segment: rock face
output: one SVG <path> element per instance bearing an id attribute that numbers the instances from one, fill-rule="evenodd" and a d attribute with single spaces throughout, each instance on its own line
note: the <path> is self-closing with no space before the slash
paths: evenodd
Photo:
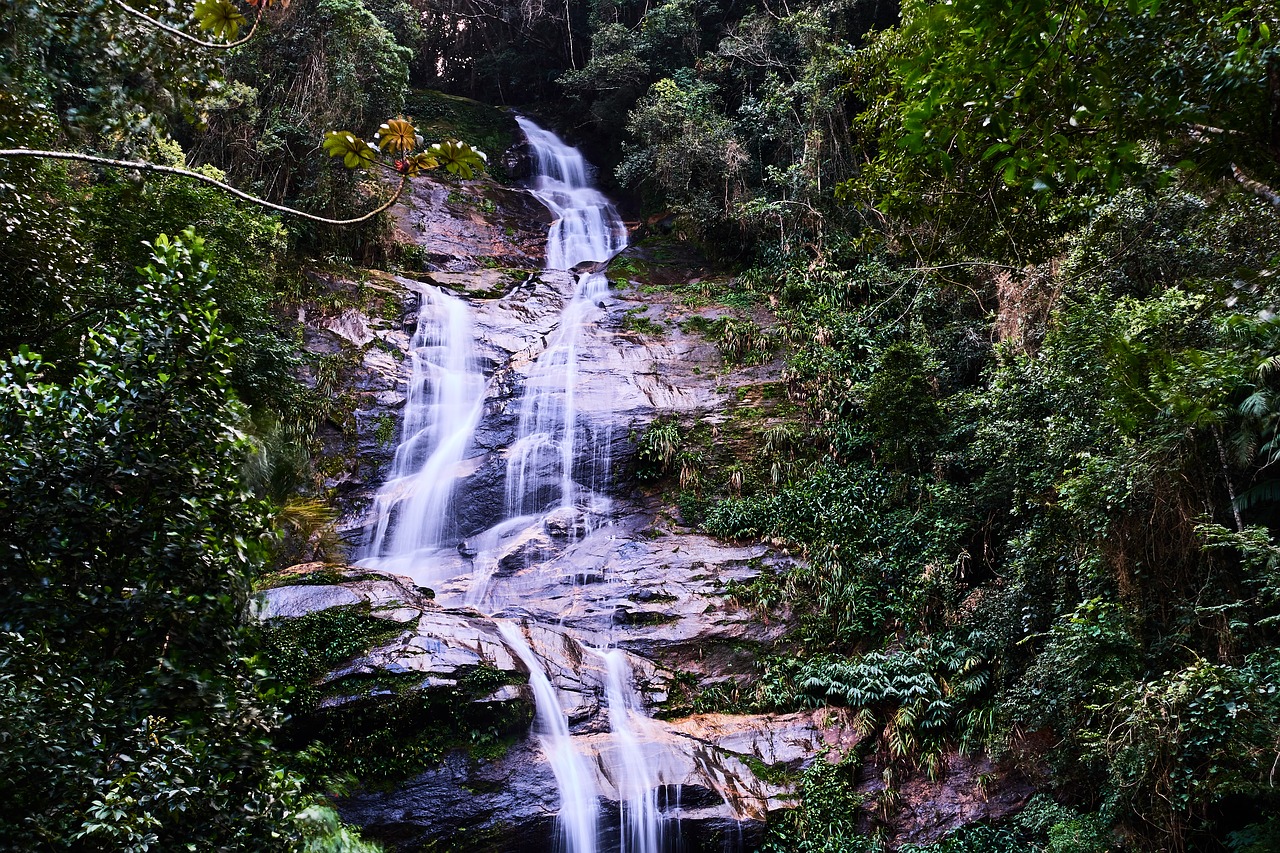
<path id="1" fill-rule="evenodd" d="M 419 247 L 423 262 L 429 270 L 470 271 L 486 262 L 508 267 L 536 269 L 542 267 L 546 232 L 551 217 L 546 208 L 526 193 L 485 180 L 457 183 L 434 180 L 415 180 L 393 210 L 400 241 Z"/>
<path id="2" fill-rule="evenodd" d="M 639 744 L 662 785 L 661 806 L 673 838 L 712 837 L 741 823 L 745 840 L 758 833 L 770 811 L 790 805 L 791 786 L 756 776 L 758 768 L 795 771 L 831 751 L 843 752 L 857 743 L 846 715 L 837 709 L 773 716 L 702 715 L 671 722 L 637 719 Z M 345 818 L 404 849 L 417 849 L 429 840 L 478 834 L 502 850 L 550 850 L 558 802 L 554 775 L 536 739 L 526 737 L 500 758 L 480 762 L 460 751 L 388 792 L 368 791 L 348 797 L 341 806 Z M 259 619 L 294 618 L 333 607 L 366 606 L 375 615 L 409 626 L 401 634 L 329 673 L 326 683 L 376 674 L 422 675 L 417 691 L 454 687 L 464 673 L 484 665 L 525 679 L 528 673 L 499 635 L 497 621 L 510 616 L 486 617 L 473 611 L 442 609 L 408 578 L 384 575 L 353 567 L 338 571 L 347 578 L 332 585 L 286 585 L 264 591 L 259 598 Z M 599 657 L 571 631 L 517 618 L 559 695 L 574 732 L 576 747 L 587 756 L 603 799 L 601 823 L 617 822 L 619 761 L 604 707 L 606 673 Z M 662 699 L 672 673 L 640 656 L 631 657 L 632 670 L 651 699 Z M 505 687 L 475 702 L 530 702 L 527 688 Z M 360 698 L 338 695 L 323 700 L 321 711 L 331 711 Z M 714 634 L 713 623 L 693 630 Z M 654 648 L 659 641 L 651 636 L 645 643 Z"/>
<path id="3" fill-rule="evenodd" d="M 574 471 L 574 478 L 600 486 L 588 503 L 564 507 L 509 530 L 496 554 L 479 547 L 475 538 L 502 518 L 508 456 L 519 422 L 518 402 L 575 286 L 569 273 L 539 271 L 547 211 L 526 193 L 482 182 L 458 186 L 422 180 L 396 215 L 402 237 L 421 247 L 424 269 L 412 276 L 377 274 L 364 283 L 328 282 L 366 296 L 360 304 L 304 316 L 308 348 L 337 364 L 349 403 L 323 434 L 332 460 L 324 481 L 343 510 L 338 529 L 357 552 L 373 522 L 373 497 L 391 464 L 409 375 L 406 358 L 415 323 L 436 321 L 418 311 L 424 289 L 438 287 L 462 296 L 470 306 L 486 386 L 483 416 L 455 477 L 456 544 L 411 577 L 359 567 L 336 568 L 336 584 L 284 583 L 260 595 L 259 618 L 287 619 L 339 607 L 356 607 L 404 626 L 397 635 L 333 670 L 323 681 L 332 686 L 393 676 L 421 695 L 453 690 L 478 668 L 502 672 L 504 685 L 466 700 L 475 705 L 533 709 L 527 669 L 498 630 L 501 623 L 518 625 L 556 690 L 578 752 L 587 757 L 602 804 L 599 816 L 605 835 L 618 832 L 620 759 L 607 708 L 607 676 L 599 648 L 625 651 L 637 694 L 650 709 L 665 702 L 681 678 L 717 682 L 751 672 L 755 650 L 774 642 L 786 631 L 785 620 L 766 621 L 724 595 L 727 585 L 786 570 L 790 559 L 761 545 L 724 544 L 669 522 L 659 507 L 627 485 L 635 437 L 660 416 L 717 428 L 737 390 L 771 379 L 767 366 L 724 373 L 716 345 L 670 320 L 670 305 L 618 280 L 579 341 L 576 387 L 579 440 L 601 448 L 594 471 Z M 671 721 L 635 718 L 636 741 L 655 777 L 668 850 L 751 849 L 771 812 L 793 806 L 797 774 L 814 761 L 846 754 L 859 740 L 847 714 L 837 708 L 769 716 L 699 715 Z M 504 755 L 481 758 L 460 750 L 387 790 L 359 790 L 339 804 L 344 818 L 395 849 L 418 850 L 435 841 L 456 850 L 543 851 L 554 849 L 557 780 L 534 732 L 523 733 Z M 946 807 L 929 805 L 933 797 L 956 792 L 920 782 L 904 840 L 926 840 L 973 819 L 996 816 L 1019 806 L 1026 793 L 951 797 Z M 377 698 L 334 689 L 316 711 L 333 716 Z M 974 789 L 990 770 L 957 759 L 954 788 Z M 631 331 L 628 319 L 643 314 L 648 334 Z"/>

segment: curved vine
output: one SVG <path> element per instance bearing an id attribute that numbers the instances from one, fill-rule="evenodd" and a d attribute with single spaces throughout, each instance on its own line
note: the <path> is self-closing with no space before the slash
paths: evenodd
<path id="1" fill-rule="evenodd" d="M 268 209 L 330 225 L 349 225 L 367 221 L 390 208 L 400 197 L 409 179 L 403 175 L 393 195 L 380 206 L 358 217 L 346 219 L 335 219 L 319 216 L 268 201 L 244 192 L 224 182 L 198 172 L 141 161 L 126 161 L 75 152 L 53 151 L 30 149 L 0 149 L 0 158 L 23 157 L 84 162 L 120 168 L 174 175 L 194 179 L 216 187 L 236 197 Z"/>

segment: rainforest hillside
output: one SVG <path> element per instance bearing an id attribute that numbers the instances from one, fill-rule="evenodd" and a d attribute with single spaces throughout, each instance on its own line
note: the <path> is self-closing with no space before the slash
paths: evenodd
<path id="1" fill-rule="evenodd" d="M 723 431 L 673 411 L 636 432 L 623 486 L 662 507 L 669 528 L 795 558 L 719 591 L 777 634 L 732 675 L 673 691 L 662 714 L 780 714 L 839 708 L 859 735 L 856 748 L 785 770 L 797 806 L 770 813 L 761 851 L 849 853 L 893 846 L 910 779 L 943 780 L 955 755 L 990 760 L 975 797 L 1015 777 L 1029 792 L 1014 810 L 913 849 L 935 852 L 1280 850 L 1280 225 L 1280 12 L 1273 1 L 1043 0 L 591 0 L 258 0 L 4 0 L 0 23 L 0 850 L 379 850 L 338 818 L 333 798 L 423 768 L 453 748 L 500 752 L 525 715 L 475 722 L 437 705 L 415 720 L 440 736 L 424 753 L 357 759 L 293 726 L 323 670 L 370 648 L 391 629 L 364 613 L 272 631 L 254 617 L 254 598 L 296 564 L 344 565 L 359 544 L 340 535 L 343 492 L 362 454 L 343 353 L 318 350 L 305 319 L 356 310 L 394 326 L 407 314 L 386 273 L 421 281 L 446 266 L 428 243 L 443 222 L 396 213 L 434 198 L 499 246 L 468 268 L 502 291 L 541 268 L 531 245 L 550 217 L 515 200 L 531 167 L 513 111 L 533 116 L 587 153 L 630 227 L 633 249 L 611 260 L 607 274 L 625 298 L 682 311 L 628 313 L 622 331 L 638 340 L 699 338 L 721 359 L 712 390 L 730 397 Z M 399 427 L 393 411 L 369 431 L 386 447 Z M 477 681 L 458 688 L 472 699 L 504 685 Z"/>

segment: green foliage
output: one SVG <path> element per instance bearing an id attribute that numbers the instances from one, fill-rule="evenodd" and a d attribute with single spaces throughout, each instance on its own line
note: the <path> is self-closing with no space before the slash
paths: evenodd
<path id="1" fill-rule="evenodd" d="M 961 740 L 980 743 L 986 738 L 990 717 L 977 705 L 990 681 L 987 666 L 970 648 L 945 637 L 934 637 L 927 641 L 887 653 L 871 652 L 851 660 L 827 657 L 806 661 L 795 678 L 803 694 L 859 710 L 858 724 L 865 734 L 878 733 L 889 755 L 897 759 L 910 758 L 921 763 L 932 779 L 938 777 L 945 765 L 943 752 L 954 732 L 959 731 Z"/>
<path id="2" fill-rule="evenodd" d="M 709 508 L 702 526 L 710 533 L 728 538 L 773 537 L 799 544 L 807 560 L 788 575 L 786 582 L 794 600 L 810 602 L 820 616 L 808 628 L 817 636 L 847 642 L 882 636 L 893 626 L 911 618 L 921 591 L 910 580 L 947 562 L 943 546 L 954 526 L 925 492 L 911 493 L 903 478 L 873 467 L 845 467 L 827 464 L 777 491 L 723 500 Z"/>
<path id="3" fill-rule="evenodd" d="M 1225 159 L 1251 154 L 1256 163 L 1262 128 L 1252 120 L 1267 94 L 1259 84 L 1276 51 L 1267 21 L 1276 19 L 1276 9 L 1265 4 L 1247 8 L 1228 4 L 1133 2 L 1117 5 L 1095 1 L 1066 7 L 1038 2 L 1017 9 L 983 0 L 940 5 L 904 4 L 901 30 L 889 36 L 898 47 L 886 70 L 889 86 L 873 108 L 885 124 L 883 163 L 895 169 L 906 163 L 926 164 L 936 175 L 986 167 L 987 174 L 1031 194 L 1082 185 L 1118 190 L 1126 172 L 1144 166 L 1142 143 L 1183 140 L 1193 126 L 1213 126 L 1193 156 L 1220 168 Z"/>
<path id="4" fill-rule="evenodd" d="M 3 36 L 0 40 L 0 91 L 4 109 L 0 111 L 0 137 L 22 145 L 53 137 L 90 145 L 104 153 L 141 154 L 192 108 L 193 101 L 216 85 L 217 68 L 204 53 L 165 35 L 114 5 L 73 0 L 16 0 L 0 8 Z M 189 8 L 158 12 L 162 20 L 181 29 Z M 33 117 L 43 127 L 33 134 Z M 57 134 L 47 133 L 51 125 Z"/>
<path id="5" fill-rule="evenodd" d="M 496 154 L 507 151 L 519 138 L 519 130 L 510 112 L 487 104 L 431 90 L 413 90 L 406 96 L 405 111 L 415 119 L 421 131 L 430 138 L 443 139 L 457 138 L 467 140 L 479 149 Z M 496 173 L 501 173 L 501 166 L 492 163 L 489 168 Z"/>
<path id="6" fill-rule="evenodd" d="M 321 610 L 296 618 L 284 618 L 273 620 L 262 627 L 261 650 L 269 663 L 273 677 L 295 688 L 294 705 L 300 711 L 310 710 L 319 696 L 315 682 L 331 670 L 384 641 L 402 632 L 406 626 L 394 621 L 370 615 L 368 606 L 352 605 Z"/>
<path id="7" fill-rule="evenodd" d="M 1117 193 L 1059 247 L 1060 263 L 1034 270 L 965 272 L 909 268 L 897 257 L 768 255 L 741 280 L 776 293 L 787 352 L 787 389 L 831 457 L 772 489 L 703 507 L 703 529 L 720 536 L 771 538 L 797 548 L 807 561 L 784 576 L 786 598 L 802 611 L 796 661 L 776 668 L 769 687 L 787 708 L 799 698 L 858 706 L 885 755 L 936 768 L 945 749 L 984 747 L 1049 765 L 1058 790 L 1095 792 L 1082 803 L 1094 813 L 1064 815 L 1040 829 L 973 829 L 939 849 L 1113 849 L 1112 826 L 1148 826 L 1132 840 L 1138 848 L 1203 837 L 1226 797 L 1265 807 L 1273 801 L 1263 745 L 1276 737 L 1269 649 L 1277 613 L 1273 475 L 1265 465 L 1275 433 L 1269 395 L 1273 380 L 1272 274 L 1280 249 L 1274 215 L 1235 195 L 1208 200 L 1185 189 Z M 980 679 L 959 678 L 953 664 L 929 662 L 946 641 L 965 649 L 958 661 L 979 660 Z M 1028 739 L 1051 738 L 1059 745 L 1027 748 Z M 974 334 L 1001 338 L 995 346 L 974 341 Z"/>
<path id="8" fill-rule="evenodd" d="M 625 312 L 621 321 L 621 328 L 625 331 L 630 331 L 649 336 L 660 337 L 666 333 L 666 328 L 660 321 L 656 321 L 647 315 L 648 306 L 639 306 Z"/>
<path id="9" fill-rule="evenodd" d="M 199 28 L 211 33 L 219 39 L 230 40 L 235 39 L 240 29 L 247 21 L 242 12 L 229 0 L 198 0 L 193 9 L 194 16 L 199 23 Z"/>
<path id="10" fill-rule="evenodd" d="M 413 626 L 370 614 L 368 605 L 329 608 L 300 617 L 274 619 L 260 627 L 262 656 L 271 677 L 291 691 L 290 718 L 279 739 L 298 754 L 297 760 L 312 776 L 353 778 L 363 785 L 388 784 L 438 763 L 450 749 L 465 749 L 475 755 L 493 758 L 504 753 L 514 734 L 529 723 L 532 711 L 521 701 L 475 703 L 511 681 L 509 674 L 488 666 L 466 670 L 453 686 L 427 686 L 421 673 L 351 675 L 335 681 L 320 683 L 327 674 Z M 324 576 L 300 581 L 325 582 Z"/>
<path id="11" fill-rule="evenodd" d="M 820 758 L 803 774 L 799 788 L 800 807 L 783 812 L 779 820 L 770 823 L 768 836 L 761 853 L 873 853 L 881 848 L 878 844 L 857 831 L 858 819 L 863 807 L 864 798 L 854 790 L 857 761 L 850 757 L 837 763 Z"/>
<path id="12" fill-rule="evenodd" d="M 303 807 L 298 779 L 276 772 L 267 738 L 277 720 L 243 654 L 241 623 L 250 579 L 261 564 L 267 514 L 239 483 L 239 464 L 249 448 L 238 427 L 244 416 L 229 387 L 232 343 L 212 303 L 212 271 L 201 240 L 188 231 L 179 238 L 156 238 L 152 262 L 140 270 L 133 306 L 87 335 L 79 367 L 54 372 L 23 348 L 0 373 L 0 427 L 5 475 L 0 484 L 3 644 L 0 654 L 4 794 L 0 822 L 7 842 L 23 848 L 75 849 L 92 844 L 117 849 L 178 848 L 259 849 Z"/>
<path id="13" fill-rule="evenodd" d="M 83 363 L 64 385 L 48 382 L 42 360 L 25 350 L 13 358 L 4 375 L 3 427 L 9 475 L 0 503 L 7 517 L 6 586 L 12 625 L 69 631 L 78 641 L 149 668 L 156 650 L 196 671 L 208 654 L 219 661 L 234 634 L 236 612 L 244 604 L 248 580 L 262 555 L 263 505 L 248 497 L 239 484 L 237 458 L 247 450 L 237 425 L 242 414 L 229 389 L 232 344 L 210 300 L 212 275 L 201 240 L 188 231 L 181 239 L 157 238 L 152 263 L 142 270 L 134 308 L 87 336 Z M 101 627 L 87 633 L 75 626 L 81 620 Z M 22 596 L 37 589 L 43 592 L 29 603 Z M 56 444 L 60 453 L 51 457 L 45 449 Z"/>
<path id="14" fill-rule="evenodd" d="M 1110 795 L 1106 806 L 1115 813 L 1134 814 L 1157 825 L 1172 826 L 1202 816 L 1215 799 L 1232 794 L 1251 794 L 1270 770 L 1263 765 L 1275 756 L 1273 747 L 1280 730 L 1280 670 L 1274 655 L 1269 651 L 1250 655 L 1241 665 L 1214 664 L 1198 659 L 1182 669 L 1123 685 L 1098 707 L 1101 724 L 1110 728 L 1086 738 L 1093 750 L 1107 759 Z"/>
<path id="15" fill-rule="evenodd" d="M 912 469 L 923 467 L 935 446 L 937 438 L 943 430 L 943 417 L 925 372 L 925 362 L 919 350 L 906 343 L 899 343 L 887 347 L 873 379 L 868 386 L 866 401 L 870 435 L 880 447 L 882 458 L 891 465 Z"/>
<path id="16" fill-rule="evenodd" d="M 636 477 L 643 482 L 657 480 L 670 473 L 683 446 L 684 439 L 678 424 L 674 419 L 660 419 L 655 421 L 637 438 L 633 438 L 637 448 L 633 465 Z"/>
<path id="17" fill-rule="evenodd" d="M 1266 853 L 1277 848 L 1280 843 L 1280 819 L 1270 818 L 1249 825 L 1243 829 L 1229 834 L 1227 840 L 1229 849 L 1235 853 Z"/>
<path id="18" fill-rule="evenodd" d="M 358 140 L 390 117 L 402 114 L 408 85 L 410 50 L 401 45 L 361 0 L 298 0 L 268 28 L 233 53 L 227 62 L 228 86 L 200 102 L 200 125 L 190 133 L 189 149 L 193 158 L 224 170 L 233 184 L 251 187 L 262 197 L 323 215 L 343 215 L 365 206 L 364 196 L 386 192 L 379 181 L 365 187 L 340 167 L 331 169 L 315 151 L 333 128 L 351 128 L 342 135 Z M 374 253 L 384 223 L 375 221 L 358 229 L 327 230 L 322 226 L 298 223 L 295 234 L 309 248 L 357 255 Z M 340 154 L 355 165 L 367 164 L 370 152 L 354 143 Z"/>

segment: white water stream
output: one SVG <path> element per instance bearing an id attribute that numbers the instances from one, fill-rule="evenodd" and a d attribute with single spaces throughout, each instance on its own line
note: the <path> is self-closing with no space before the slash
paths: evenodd
<path id="1" fill-rule="evenodd" d="M 643 709 L 631 681 L 631 669 L 622 650 L 613 649 L 599 652 L 605 663 L 607 672 L 606 696 L 611 732 L 621 760 L 611 769 L 619 796 L 620 818 L 620 853 L 659 853 L 661 848 L 663 821 L 657 802 L 658 783 L 641 745 L 632 714 L 643 716 Z"/>
<path id="2" fill-rule="evenodd" d="M 497 625 L 504 640 L 530 671 L 530 685 L 534 692 L 536 708 L 535 727 L 556 779 L 561 801 L 559 825 L 565 853 L 596 853 L 598 834 L 598 794 L 593 776 L 584 759 L 577 751 L 556 691 L 543 670 L 542 665 L 518 628 L 512 623 L 504 622 Z"/>
<path id="3" fill-rule="evenodd" d="M 544 511 L 555 506 L 574 508 L 578 497 L 575 473 L 582 472 L 593 495 L 608 478 L 609 447 L 594 439 L 580 449 L 576 388 L 578 377 L 578 348 L 583 328 L 599 314 L 599 306 L 608 295 L 608 279 L 602 271 L 579 274 L 575 290 L 527 382 L 521 402 L 517 437 L 508 454 L 506 516 L 513 517 Z M 606 262 L 626 246 L 627 230 L 611 202 L 589 182 L 587 165 L 580 151 L 565 144 L 559 137 L 520 116 L 518 121 L 533 151 L 538 173 L 530 192 L 554 214 L 546 249 L 546 268 L 565 271 L 585 262 Z"/>
<path id="4" fill-rule="evenodd" d="M 433 287 L 426 288 L 411 351 L 412 366 L 401 438 L 389 477 L 375 500 L 376 517 L 361 564 L 429 581 L 455 571 L 465 550 L 472 574 L 465 605 L 482 606 L 504 542 L 557 511 L 580 515 L 583 530 L 607 507 L 611 430 L 588 428 L 578 421 L 579 344 L 587 327 L 600 317 L 610 289 L 605 274 L 588 270 L 580 274 L 555 328 L 530 371 L 520 399 L 516 436 L 506 451 L 505 501 L 500 522 L 462 543 L 452 502 L 485 407 L 486 379 L 479 366 L 470 310 L 465 300 Z M 549 270 L 570 270 L 583 262 L 605 263 L 626 246 L 627 231 L 611 202 L 592 185 L 582 153 L 526 119 L 518 118 L 535 158 L 537 176 L 530 190 L 554 215 L 547 242 L 546 265 Z M 625 655 L 617 649 L 598 652 L 605 669 L 604 689 L 616 761 L 600 756 L 600 768 L 619 794 L 619 853 L 661 853 L 663 820 L 657 804 L 658 777 L 645 755 L 635 722 L 644 715 Z M 599 792 L 594 772 L 577 749 L 557 693 L 535 652 L 515 624 L 500 622 L 501 637 L 528 669 L 536 704 L 535 732 L 555 776 L 560 802 L 558 824 L 562 853 L 597 853 L 601 848 Z"/>
<path id="5" fill-rule="evenodd" d="M 450 510 L 457 477 L 457 469 L 468 450 L 483 409 L 486 382 L 474 356 L 475 343 L 470 312 L 466 303 L 436 287 L 423 289 L 417 327 L 410 346 L 411 370 L 401 434 L 389 477 L 375 500 L 377 522 L 365 553 L 383 568 L 404 570 L 415 558 L 445 545 L 452 517 Z"/>

